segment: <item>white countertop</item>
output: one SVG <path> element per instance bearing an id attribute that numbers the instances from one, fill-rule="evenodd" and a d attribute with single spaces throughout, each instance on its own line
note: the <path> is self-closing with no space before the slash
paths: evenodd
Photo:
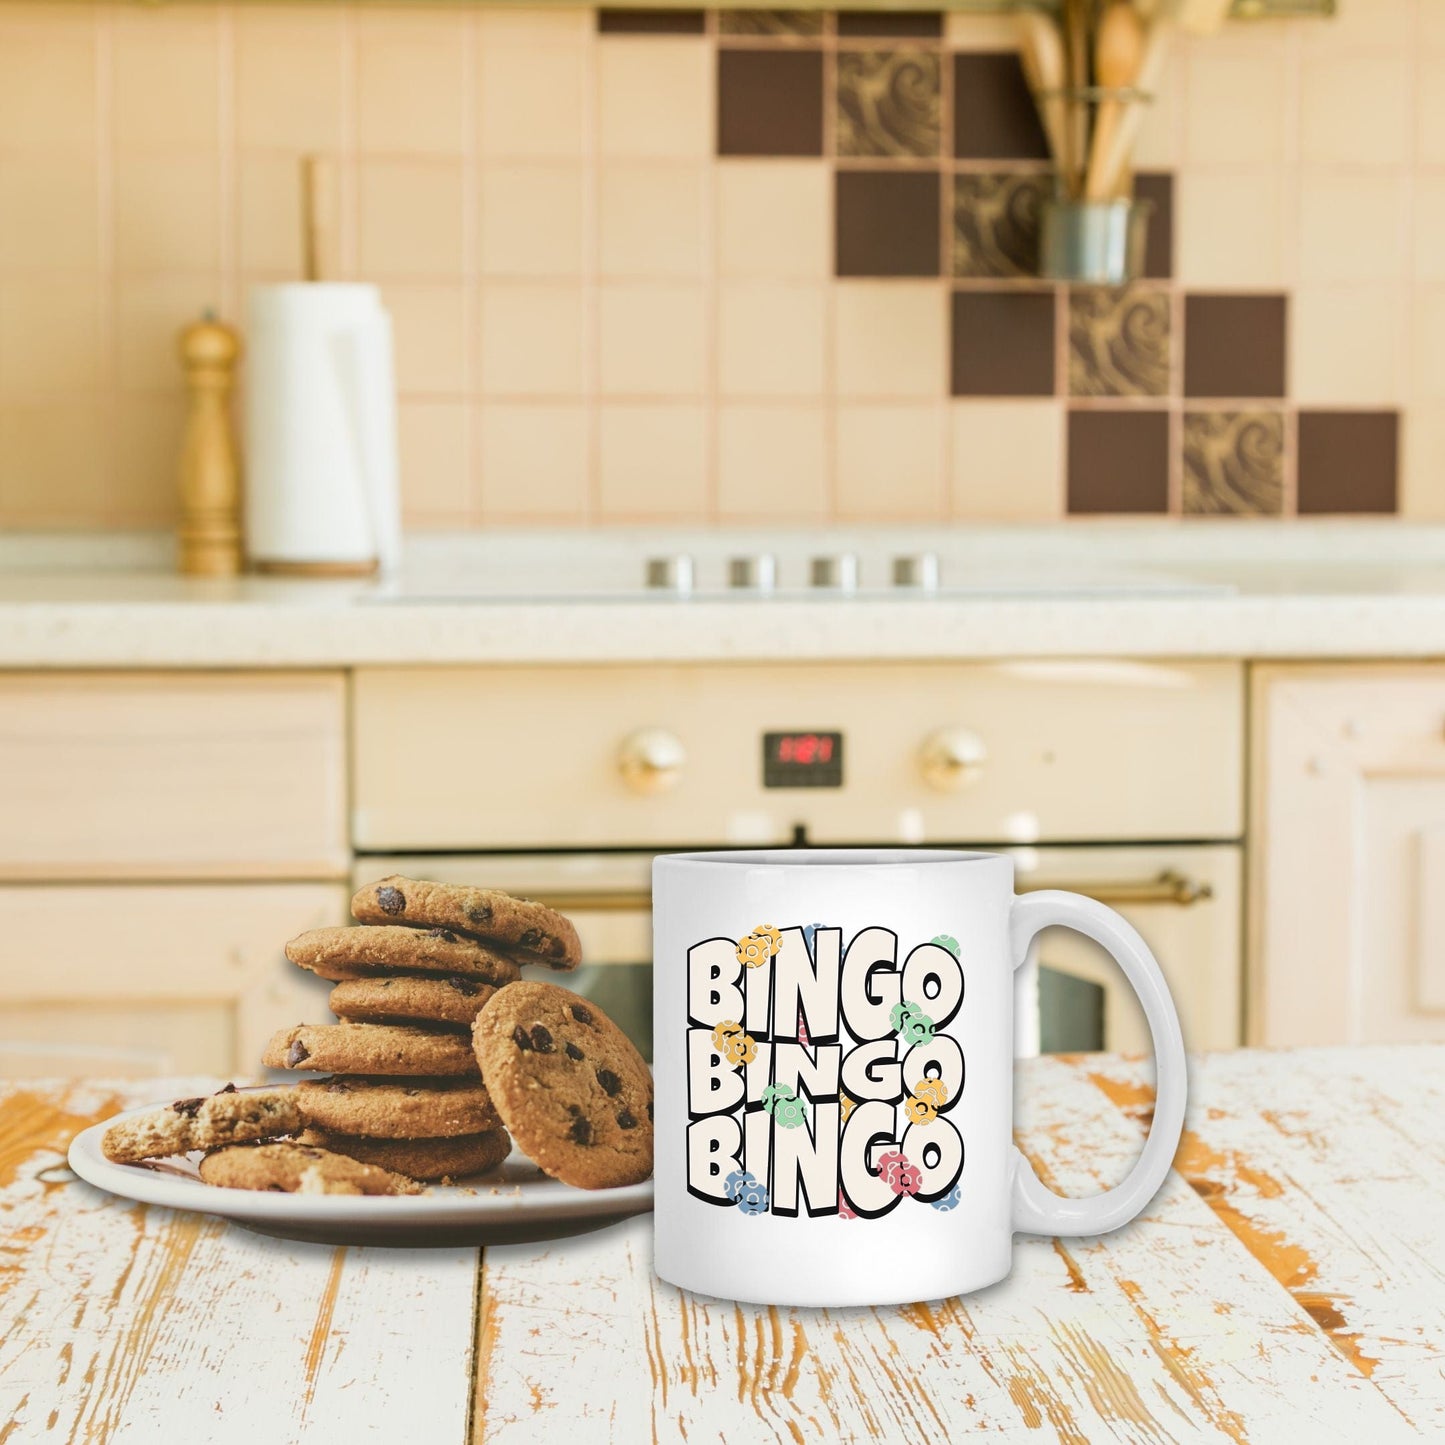
<path id="1" fill-rule="evenodd" d="M 0 667 L 205 667 L 725 660 L 955 659 L 1033 656 L 1151 656 L 1217 658 L 1445 658 L 1445 526 L 1332 520 L 1324 523 L 1088 522 L 1045 528 L 977 527 L 811 533 L 676 532 L 498 533 L 411 539 L 403 575 L 383 583 L 296 581 L 252 577 L 222 581 L 185 580 L 166 572 L 169 545 L 164 538 L 0 538 Z M 883 578 L 890 555 L 933 548 L 943 556 L 945 589 L 930 598 L 869 589 L 853 597 L 815 597 L 802 589 L 801 563 L 814 552 L 859 551 L 865 581 Z M 726 556 L 771 549 L 781 554 L 781 590 L 772 598 L 731 597 L 718 586 Z M 646 595 L 638 585 L 644 558 L 681 550 L 697 557 L 700 592 L 686 600 Z"/>

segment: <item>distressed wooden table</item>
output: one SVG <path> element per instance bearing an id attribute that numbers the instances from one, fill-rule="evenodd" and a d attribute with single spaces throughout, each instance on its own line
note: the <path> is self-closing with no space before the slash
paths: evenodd
<path id="1" fill-rule="evenodd" d="M 76 1130 L 132 1101 L 199 1091 L 208 1081 L 104 1085 L 0 1085 L 0 1445 L 29 1441 L 460 1442 L 940 1441 L 976 1434 L 1023 1441 L 1383 1441 L 1445 1438 L 1445 1047 L 1214 1054 L 1195 1061 L 1190 1125 L 1172 1177 L 1143 1218 L 1107 1239 L 1068 1243 L 1020 1238 L 1012 1277 L 978 1296 L 878 1310 L 813 1311 L 757 1308 L 686 1296 L 652 1279 L 647 1220 L 548 1246 L 414 1252 L 285 1244 L 200 1216 L 132 1205 L 92 1191 L 63 1168 L 63 1149 Z M 1045 1179 L 1066 1192 L 1092 1191 L 1121 1176 L 1152 1105 L 1147 1064 L 1105 1055 L 1034 1060 L 1019 1067 L 1019 1139 Z"/>

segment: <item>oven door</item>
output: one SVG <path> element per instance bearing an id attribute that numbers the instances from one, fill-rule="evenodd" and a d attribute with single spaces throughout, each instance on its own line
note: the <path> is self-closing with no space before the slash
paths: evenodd
<path id="1" fill-rule="evenodd" d="M 1186 1044 L 1195 1050 L 1235 1047 L 1241 1039 L 1240 849 L 1235 844 L 1032 847 L 1013 849 L 1018 889 L 1063 888 L 1088 894 L 1116 908 L 1135 925 L 1155 952 L 1180 1012 Z M 651 1059 L 651 850 L 647 852 L 371 855 L 356 861 L 356 887 L 391 873 L 499 888 L 548 903 L 567 915 L 579 930 L 585 964 L 571 975 L 530 967 L 527 975 L 557 981 L 596 1001 Z M 1136 1001 L 1114 962 L 1093 943 L 1064 929 L 1043 932 L 1018 981 L 1016 1052 L 1149 1051 L 1149 1034 Z"/>

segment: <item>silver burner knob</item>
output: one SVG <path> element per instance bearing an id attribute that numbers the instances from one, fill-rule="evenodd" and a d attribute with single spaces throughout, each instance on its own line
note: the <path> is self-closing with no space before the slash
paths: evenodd
<path id="1" fill-rule="evenodd" d="M 776 558 L 771 554 L 761 554 L 733 557 L 728 561 L 728 582 L 731 589 L 771 593 L 776 586 Z"/>
<path id="2" fill-rule="evenodd" d="M 685 553 L 671 556 L 650 558 L 646 561 L 645 578 L 647 589 L 668 591 L 680 596 L 690 595 L 694 585 L 693 558 Z"/>
<path id="3" fill-rule="evenodd" d="M 857 590 L 859 578 L 859 567 L 857 555 L 849 552 L 834 555 L 814 556 L 810 563 L 810 583 L 813 588 L 853 592 Z"/>
<path id="4" fill-rule="evenodd" d="M 925 591 L 937 591 L 940 580 L 939 558 L 935 552 L 916 553 L 894 556 L 892 567 L 892 579 L 894 587 L 905 588 L 915 588 Z"/>

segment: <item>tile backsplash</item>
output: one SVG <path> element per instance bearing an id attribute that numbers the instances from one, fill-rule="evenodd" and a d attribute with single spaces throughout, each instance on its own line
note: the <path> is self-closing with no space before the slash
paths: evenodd
<path id="1" fill-rule="evenodd" d="M 1005 18 L 917 12 L 653 11 L 310 4 L 12 4 L 0 2 L 0 526 L 89 528 L 169 525 L 183 402 L 174 338 L 206 306 L 243 324 L 247 286 L 300 273 L 300 158 L 314 152 L 339 161 L 335 224 L 344 275 L 379 283 L 397 326 L 403 482 L 408 523 L 424 527 L 631 522 L 847 522 L 1146 513 L 1261 515 L 1384 512 L 1445 517 L 1445 7 L 1436 0 L 1343 0 L 1335 21 L 1232 23 L 1221 37 L 1177 46 L 1140 144 L 1138 192 L 1155 203 L 1146 278 L 1121 291 L 1058 287 L 1034 279 L 1048 162 Z"/>

